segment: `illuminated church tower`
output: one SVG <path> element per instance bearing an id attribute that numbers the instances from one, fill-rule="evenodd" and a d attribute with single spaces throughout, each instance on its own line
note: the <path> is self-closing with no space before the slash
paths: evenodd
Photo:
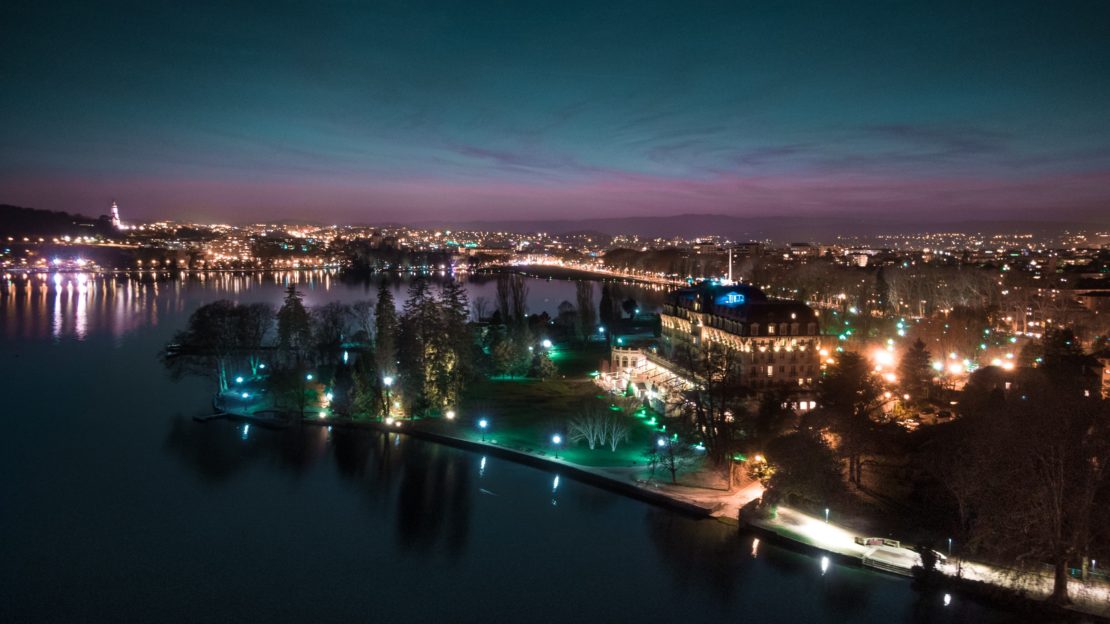
<path id="1" fill-rule="evenodd" d="M 118 207 L 115 201 L 113 201 L 110 214 L 110 219 L 112 227 L 118 230 L 122 228 L 122 223 L 120 218 L 119 211 Z"/>

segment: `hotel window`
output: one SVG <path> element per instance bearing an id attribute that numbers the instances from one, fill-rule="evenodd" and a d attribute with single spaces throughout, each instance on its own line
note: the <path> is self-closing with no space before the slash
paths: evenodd
<path id="1" fill-rule="evenodd" d="M 772 365 L 768 365 L 767 368 L 767 376 L 773 376 L 774 370 L 774 366 Z"/>
<path id="2" fill-rule="evenodd" d="M 768 325 L 768 335 L 775 335 L 775 325 L 772 323 Z"/>

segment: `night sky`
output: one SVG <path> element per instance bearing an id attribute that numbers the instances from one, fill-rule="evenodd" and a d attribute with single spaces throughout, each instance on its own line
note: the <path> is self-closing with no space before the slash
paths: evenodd
<path id="1" fill-rule="evenodd" d="M 737 215 L 885 215 L 913 220 L 1011 217 L 1108 220 L 1110 213 L 1110 1 L 812 2 L 525 2 L 178 2 L 66 2 L 7 0 L 0 4 L 0 202 L 100 215 L 115 198 L 127 218 L 202 218 L 236 222 L 297 217 L 339 223 L 395 220 L 567 218 L 706 213 Z"/>

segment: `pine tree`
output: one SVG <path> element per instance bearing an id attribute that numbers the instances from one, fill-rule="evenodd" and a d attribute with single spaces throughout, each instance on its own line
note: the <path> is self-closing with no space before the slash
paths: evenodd
<path id="1" fill-rule="evenodd" d="M 599 307 L 599 317 L 601 322 L 607 326 L 613 325 L 615 318 L 614 312 L 616 307 L 612 294 L 612 287 L 607 283 L 602 285 Z"/>
<path id="2" fill-rule="evenodd" d="M 301 293 L 297 291 L 294 285 L 290 284 L 287 288 L 283 304 L 277 313 L 277 318 L 279 345 L 281 349 L 294 352 L 298 355 L 308 346 L 311 338 L 311 318 L 303 303 L 303 298 Z"/>
<path id="3" fill-rule="evenodd" d="M 353 376 L 353 396 L 352 400 L 354 413 L 360 416 L 364 415 L 373 418 L 381 418 L 384 414 L 384 398 L 381 385 L 381 377 L 378 373 L 375 360 L 369 352 L 360 356 L 354 367 Z"/>
<path id="4" fill-rule="evenodd" d="M 431 295 L 427 280 L 417 279 L 410 288 L 409 297 L 405 304 L 400 326 L 399 355 L 399 376 L 404 399 L 407 404 L 409 413 L 414 416 L 424 415 L 431 409 L 442 405 L 436 375 L 442 342 L 443 328 L 439 304 Z"/>
<path id="5" fill-rule="evenodd" d="M 450 280 L 441 286 L 439 301 L 442 331 L 438 333 L 436 351 L 439 355 L 435 363 L 435 379 L 442 408 L 448 408 L 457 404 L 461 396 L 463 386 L 467 380 L 471 378 L 474 370 L 474 354 L 472 334 L 467 323 L 469 306 L 467 293 L 464 287 L 454 280 Z"/>
<path id="6" fill-rule="evenodd" d="M 376 369 L 380 375 L 392 375 L 396 373 L 397 351 L 396 347 L 399 329 L 396 309 L 393 296 L 384 279 L 379 286 L 377 301 L 375 308 L 375 347 Z"/>
<path id="7" fill-rule="evenodd" d="M 898 379 L 902 393 L 909 396 L 911 402 L 919 402 L 925 400 L 931 395 L 933 375 L 930 362 L 932 356 L 921 339 L 917 339 L 901 358 L 898 369 Z"/>

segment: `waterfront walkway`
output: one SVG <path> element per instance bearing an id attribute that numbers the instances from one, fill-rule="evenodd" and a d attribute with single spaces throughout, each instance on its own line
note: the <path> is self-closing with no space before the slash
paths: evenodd
<path id="1" fill-rule="evenodd" d="M 751 482 L 730 490 L 696 483 L 696 474 L 683 475 L 685 483 L 673 484 L 661 479 L 647 478 L 645 467 L 596 467 L 582 465 L 541 453 L 509 448 L 492 441 L 483 441 L 476 433 L 443 426 L 441 421 L 398 421 L 391 426 L 384 423 L 327 418 L 314 414 L 304 419 L 304 424 L 322 426 L 354 426 L 407 434 L 480 452 L 487 451 L 499 456 L 550 469 L 566 468 L 571 474 L 589 482 L 623 492 L 654 503 L 667 505 L 702 516 L 731 520 L 739 518 L 754 527 L 783 539 L 843 558 L 852 559 L 870 567 L 908 576 L 913 566 L 920 565 L 920 556 L 909 548 L 887 544 L 861 544 L 856 538 L 870 538 L 835 522 L 812 516 L 794 508 L 780 505 L 768 516 L 741 517 L 741 509 L 763 495 L 763 489 L 758 482 Z M 951 558 L 937 563 L 937 570 L 949 577 L 998 586 L 1019 592 L 1031 599 L 1043 600 L 1051 594 L 1053 583 L 1051 574 L 1022 574 L 980 562 Z M 1110 584 L 1069 579 L 1069 595 L 1073 602 L 1071 610 L 1110 619 Z"/>

